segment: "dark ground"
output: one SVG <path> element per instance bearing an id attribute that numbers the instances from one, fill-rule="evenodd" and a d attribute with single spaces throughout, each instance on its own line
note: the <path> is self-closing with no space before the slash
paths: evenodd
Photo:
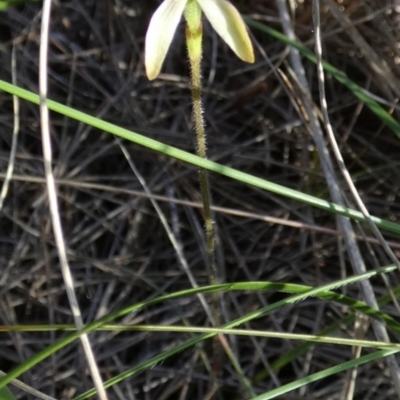
<path id="1" fill-rule="evenodd" d="M 55 176 L 59 179 L 59 198 L 69 258 L 85 323 L 139 301 L 191 287 L 158 216 L 113 136 L 51 113 Z M 190 114 L 190 83 L 182 35 L 177 35 L 159 78 L 151 83 L 145 77 L 143 62 L 144 34 L 156 1 L 54 1 L 52 13 L 49 60 L 50 98 L 190 152 L 195 147 Z M 307 127 L 293 105 L 293 96 L 257 49 L 255 65 L 243 65 L 206 24 L 204 62 L 204 99 L 210 159 L 329 201 L 327 186 Z M 218 254 L 226 282 L 260 280 L 321 285 L 353 273 L 337 233 L 336 219 L 327 213 L 211 173 L 213 203 L 223 209 L 215 213 L 219 239 Z M 38 107 L 21 100 L 21 125 L 13 180 L 0 217 L 0 316 L 2 325 L 73 323 L 59 266 L 45 192 Z M 400 217 L 399 139 L 348 90 L 327 75 L 327 93 L 331 120 L 347 165 L 368 208 L 372 214 L 395 222 Z M 365 89 L 393 104 L 400 94 L 399 18 L 393 1 L 342 1 L 340 6 L 369 45 L 388 66 L 396 79 L 389 88 L 372 69 L 371 59 L 362 52 L 332 12 L 322 9 L 323 57 Z M 204 242 L 197 169 L 126 142 L 124 145 L 168 221 L 199 286 L 206 284 Z M 201 347 L 185 351 L 127 380 L 108 392 L 111 399 L 204 399 L 211 379 L 200 356 Z M 0 13 L 0 78 L 11 83 L 11 51 L 15 49 L 18 86 L 38 92 L 38 61 L 41 3 L 17 6 Z M 98 332 L 90 336 L 102 376 L 107 379 L 190 337 L 182 333 L 124 333 Z M 79 343 L 62 350 L 30 370 L 21 379 L 29 385 L 56 398 L 71 398 L 93 387 Z M 311 299 L 251 323 L 246 327 L 296 333 L 315 333 L 343 317 L 347 310 L 337 304 Z M 252 386 L 257 394 L 353 358 L 351 348 L 318 344 L 277 373 L 275 379 L 267 378 Z M 252 380 L 271 363 L 297 344 L 291 341 L 240 337 L 229 339 L 246 377 Z M 207 326 L 207 319 L 196 296 L 154 306 L 120 321 L 126 323 Z M 0 338 L 0 369 L 6 372 L 65 335 L 52 332 L 36 333 L 1 333 Z M 368 364 L 359 368 L 354 399 L 395 399 L 395 394 L 384 362 Z M 225 296 L 223 320 L 229 320 L 284 297 L 273 293 L 255 294 L 237 292 Z M 9 159 L 14 117 L 11 95 L 0 92 L 0 176 L 4 179 Z M 284 399 L 339 399 L 347 380 L 346 372 L 307 386 Z M 271 63 L 290 78 L 287 46 L 253 29 L 255 44 L 262 47 Z M 237 1 L 242 13 L 256 15 L 275 29 L 282 30 L 274 1 Z M 226 360 L 221 374 L 219 398 L 246 398 L 245 392 L 231 364 Z M 295 10 L 295 28 L 299 39 L 313 49 L 311 6 L 307 0 Z M 390 263 L 380 247 L 372 245 L 374 258 L 365 242 L 359 241 L 369 270 Z M 315 65 L 303 60 L 316 105 L 318 93 Z M 380 278 L 372 282 L 378 297 L 387 291 Z M 346 294 L 360 298 L 358 286 L 348 286 Z M 353 337 L 352 323 L 336 334 Z M 286 225 L 287 220 L 312 225 L 301 229 Z M 261 217 L 278 217 L 283 222 L 273 225 Z M 398 318 L 396 308 L 389 304 L 384 310 Z M 399 275 L 390 277 L 393 288 L 399 284 Z M 35 398 L 24 393 L 15 391 L 19 398 Z M 243 215 L 231 215 L 227 209 L 239 210 Z M 386 234 L 388 240 L 399 241 L 394 235 Z M 174 204 L 173 199 L 183 200 L 186 204 Z M 364 338 L 374 339 L 372 330 Z M 392 111 L 398 121 L 399 110 Z"/>

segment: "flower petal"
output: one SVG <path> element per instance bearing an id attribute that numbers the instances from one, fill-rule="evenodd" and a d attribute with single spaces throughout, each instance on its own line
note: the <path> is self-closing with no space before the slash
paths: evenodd
<path id="1" fill-rule="evenodd" d="M 155 79 L 159 74 L 167 52 L 173 39 L 177 27 L 179 23 L 184 9 L 187 2 L 187 0 L 164 0 L 152 16 L 146 35 L 145 44 L 145 63 L 146 73 L 149 80 Z"/>
<path id="2" fill-rule="evenodd" d="M 235 53 L 242 60 L 250 63 L 254 63 L 254 54 L 253 47 L 243 20 L 237 9 L 227 0 L 196 0 L 214 29 Z"/>

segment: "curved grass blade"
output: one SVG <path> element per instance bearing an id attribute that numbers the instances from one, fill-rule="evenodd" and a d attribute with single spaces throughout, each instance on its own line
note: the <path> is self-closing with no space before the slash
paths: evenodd
<path id="1" fill-rule="evenodd" d="M 319 288 L 308 290 L 304 290 L 305 286 L 300 287 L 297 285 L 272 283 L 269 287 L 282 287 L 278 290 L 285 292 L 292 288 L 296 287 L 296 293 L 300 293 L 283 300 L 282 300 L 223 325 L 223 328 L 232 328 L 254 319 L 258 318 L 287 305 L 293 304 L 311 296 L 333 300 L 344 304 L 351 305 L 352 309 L 371 316 L 377 316 L 377 310 L 371 308 L 364 303 L 346 296 L 337 294 L 329 290 L 337 288 L 346 280 L 345 284 L 354 283 L 362 277 L 368 279 L 367 275 L 373 274 L 377 272 L 384 273 L 381 269 L 357 276 L 349 278 L 326 285 Z M 215 333 L 211 333 L 198 336 L 190 339 L 174 348 L 159 354 L 103 383 L 106 389 L 142 371 L 152 367 L 170 357 L 216 335 Z M 95 388 L 90 390 L 76 397 L 72 400 L 84 400 L 96 394 Z M 393 271 L 398 269 L 394 266 L 382 268 Z M 241 283 L 239 286 L 245 285 Z M 232 289 L 235 284 L 232 284 Z"/>
<path id="2" fill-rule="evenodd" d="M 334 292 L 327 291 L 316 294 L 316 297 L 325 300 L 331 300 L 347 306 L 354 311 L 361 312 L 366 315 L 386 323 L 386 326 L 396 333 L 400 333 L 400 323 L 389 315 L 378 310 L 371 308 L 362 302 L 347 296 L 338 294 Z M 236 291 L 240 290 L 240 286 L 243 290 L 258 290 L 273 291 L 292 294 L 300 294 L 309 292 L 312 289 L 308 286 L 296 284 L 286 284 L 267 282 L 250 282 L 246 285 L 251 285 L 251 289 L 245 287 L 243 283 L 229 284 L 223 285 L 235 285 L 231 289 Z M 24 325 L 0 326 L 0 332 L 24 332 L 63 331 L 76 332 L 76 325 L 62 324 L 55 325 Z M 128 325 L 120 325 L 104 324 L 95 329 L 95 331 L 142 330 L 140 327 Z M 318 336 L 324 336 L 333 332 L 339 328 L 339 324 L 334 324 L 319 333 Z M 391 300 L 390 294 L 386 294 L 377 301 L 380 307 L 386 304 Z M 348 324 L 354 320 L 354 314 L 350 314 L 340 321 L 340 324 Z M 394 295 L 400 295 L 400 286 L 392 290 Z M 280 366 L 286 365 L 286 363 Z"/>
<path id="3" fill-rule="evenodd" d="M 0 389 L 22 374 L 37 364 L 74 341 L 78 338 L 81 332 L 89 333 L 97 329 L 103 325 L 111 321 L 148 306 L 169 300 L 201 293 L 212 293 L 216 291 L 263 290 L 278 290 L 289 293 L 294 289 L 297 294 L 296 295 L 255 311 L 223 326 L 226 328 L 232 328 L 256 318 L 258 318 L 287 305 L 301 301 L 311 296 L 330 299 L 348 304 L 352 304 L 352 308 L 371 316 L 379 318 L 377 311 L 358 301 L 350 298 L 330 291 L 344 285 L 352 284 L 360 281 L 364 279 L 368 279 L 379 274 L 393 272 L 397 268 L 394 266 L 387 266 L 360 275 L 354 276 L 313 289 L 305 286 L 300 287 L 295 285 L 280 283 L 257 282 L 224 284 L 191 289 L 164 295 L 148 301 L 140 302 L 122 309 L 88 325 L 80 332 L 76 332 L 62 339 L 38 353 L 19 365 L 5 376 L 0 378 Z M 215 334 L 206 334 L 199 338 L 195 338 L 173 350 L 172 355 L 201 341 L 215 336 Z M 131 374 L 135 373 L 137 369 L 129 370 Z M 158 356 L 153 359 L 157 364 Z M 109 380 L 104 386 L 110 385 Z"/>
<path id="4" fill-rule="evenodd" d="M 111 321 L 148 306 L 169 300 L 201 293 L 212 293 L 216 291 L 261 290 L 279 290 L 288 293 L 295 291 L 296 295 L 250 313 L 223 326 L 227 328 L 232 328 L 249 321 L 258 318 L 287 305 L 296 303 L 310 297 L 316 297 L 333 300 L 351 305 L 353 309 L 376 318 L 380 317 L 379 312 L 363 303 L 345 296 L 330 291 L 345 285 L 352 284 L 371 277 L 397 270 L 396 266 L 387 266 L 360 275 L 354 276 L 313 289 L 308 287 L 281 283 L 256 282 L 232 283 L 190 289 L 161 296 L 151 300 L 134 304 L 107 316 L 86 326 L 81 332 L 76 332 L 60 340 L 19 365 L 5 376 L 0 378 L 0 388 L 4 387 L 13 380 L 40 362 L 79 338 L 80 334 L 91 332 Z M 215 336 L 215 334 L 206 334 L 192 339 L 180 346 L 170 351 L 172 355 L 201 341 Z M 130 376 L 147 366 L 156 364 L 161 356 L 156 356 L 144 364 L 125 372 L 126 376 Z M 121 375 L 104 383 L 107 388 Z"/>

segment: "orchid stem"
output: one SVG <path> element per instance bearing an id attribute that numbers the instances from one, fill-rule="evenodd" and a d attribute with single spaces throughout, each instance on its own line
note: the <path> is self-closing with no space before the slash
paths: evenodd
<path id="1" fill-rule="evenodd" d="M 186 29 L 186 41 L 191 71 L 192 89 L 193 114 L 197 139 L 197 155 L 203 158 L 207 158 L 206 145 L 206 137 L 203 116 L 203 110 L 201 96 L 201 67 L 202 45 L 202 33 L 201 10 L 196 1 L 189 0 L 186 6 L 184 14 L 187 22 Z M 200 186 L 203 204 L 203 208 L 207 249 L 207 267 L 210 284 L 217 284 L 217 274 L 215 258 L 215 242 L 212 212 L 211 211 L 211 196 L 207 170 L 200 168 L 199 173 Z M 214 326 L 220 326 L 219 307 L 219 294 L 215 293 L 213 301 L 213 322 Z"/>
<path id="2" fill-rule="evenodd" d="M 191 71 L 193 114 L 197 139 L 197 155 L 203 158 L 207 158 L 206 143 L 206 136 L 203 115 L 203 109 L 201 95 L 201 69 L 202 47 L 202 37 L 203 29 L 201 19 L 202 12 L 198 4 L 195 0 L 188 0 L 185 8 L 184 15 L 187 23 L 186 28 L 186 41 Z M 199 173 L 200 186 L 203 203 L 203 212 L 205 224 L 205 230 L 207 250 L 207 268 L 210 284 L 214 285 L 218 283 L 218 276 L 215 258 L 215 235 L 213 223 L 213 218 L 211 210 L 211 196 L 207 170 L 200 168 Z M 217 336 L 213 342 L 212 381 L 208 396 L 211 398 L 218 389 L 217 378 L 221 371 L 222 350 Z M 220 326 L 220 319 L 219 306 L 220 296 L 218 292 L 214 292 L 212 300 L 212 313 L 213 321 L 210 322 L 216 327 Z"/>

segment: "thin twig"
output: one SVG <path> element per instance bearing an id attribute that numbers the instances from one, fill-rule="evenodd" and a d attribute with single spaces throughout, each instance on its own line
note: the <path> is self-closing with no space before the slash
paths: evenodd
<path id="1" fill-rule="evenodd" d="M 306 111 L 309 118 L 310 130 L 314 141 L 316 145 L 331 196 L 334 202 L 340 205 L 344 205 L 342 194 L 335 175 L 329 152 L 325 144 L 321 128 L 310 100 L 311 97 L 305 72 L 298 49 L 291 48 L 290 51 L 291 62 L 301 85 L 303 102 Z M 360 274 L 366 272 L 366 267 L 360 251 L 357 244 L 352 226 L 349 220 L 344 217 L 337 217 L 338 223 L 343 233 L 346 246 L 355 273 Z M 283 26 L 284 32 L 289 39 L 296 40 L 296 38 L 292 27 L 286 3 L 280 0 L 276 1 Z M 364 293 L 365 299 L 368 305 L 376 309 L 379 309 L 371 283 L 367 280 L 365 280 L 360 283 Z M 395 358 L 392 356 L 388 358 L 388 365 L 399 396 L 400 394 L 400 375 Z M 389 337 L 386 329 L 384 325 L 377 321 L 372 321 L 373 327 L 378 340 L 389 342 Z"/>
<path id="2" fill-rule="evenodd" d="M 344 160 L 335 137 L 329 116 L 325 92 L 325 79 L 323 66 L 321 37 L 320 20 L 319 1 L 313 0 L 313 13 L 315 32 L 315 50 L 317 61 L 319 91 L 321 110 L 322 115 L 327 134 L 340 170 L 345 180 L 356 203 L 364 217 L 367 224 L 392 262 L 400 269 L 400 263 L 396 256 L 387 243 L 379 229 L 373 221 L 369 212 L 362 200 L 346 167 Z"/>
<path id="3" fill-rule="evenodd" d="M 126 159 L 130 167 L 139 181 L 147 195 L 155 210 L 177 255 L 180 263 L 190 282 L 193 288 L 197 288 L 199 287 L 195 278 L 191 271 L 182 249 L 175 237 L 164 214 L 155 199 L 151 197 L 152 194 L 144 179 L 136 167 L 129 153 L 126 148 L 120 140 L 116 139 L 118 144 Z M 211 324 L 214 325 L 214 320 L 212 314 L 203 294 L 198 294 L 198 297 Z"/>
<path id="4" fill-rule="evenodd" d="M 57 195 L 54 177 L 52 169 L 52 154 L 50 130 L 49 112 L 47 104 L 47 92 L 48 88 L 47 77 L 48 44 L 51 7 L 51 0 L 45 0 L 43 3 L 42 19 L 40 39 L 39 82 L 40 110 L 42 141 L 45 172 L 51 219 L 55 237 L 57 249 L 66 290 L 75 324 L 78 330 L 82 330 L 84 326 L 77 298 L 74 289 L 74 285 L 71 271 L 69 267 L 58 205 Z M 100 400 L 107 400 L 107 396 L 87 334 L 82 334 L 80 338 L 88 363 L 89 368 Z"/>
<path id="5" fill-rule="evenodd" d="M 11 181 L 13 173 L 15 161 L 20 125 L 19 104 L 19 100 L 18 96 L 13 95 L 14 120 L 12 142 L 9 160 L 7 169 L 0 195 L 0 212 L 1 212 L 6 197 L 8 192 L 9 185 Z M 11 55 L 11 65 L 12 81 L 13 85 L 17 85 L 16 55 L 16 45 L 14 44 Z"/>

